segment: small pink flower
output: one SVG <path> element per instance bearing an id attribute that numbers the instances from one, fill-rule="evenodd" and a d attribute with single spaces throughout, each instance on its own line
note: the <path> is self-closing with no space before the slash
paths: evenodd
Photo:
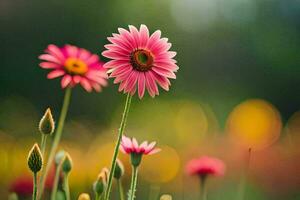
<path id="1" fill-rule="evenodd" d="M 220 176 L 224 175 L 225 171 L 225 164 L 219 159 L 206 156 L 204 156 L 197 159 L 192 159 L 194 160 L 189 161 L 186 167 L 187 173 L 190 175 L 195 175 L 204 176 L 204 177 L 208 175 L 219 176 Z"/>
<path id="2" fill-rule="evenodd" d="M 86 91 L 90 92 L 94 89 L 96 91 L 101 91 L 102 87 L 107 85 L 107 76 L 106 71 L 103 67 L 103 63 L 99 59 L 97 55 L 91 53 L 85 49 L 70 45 L 65 45 L 64 47 L 60 48 L 55 45 L 50 44 L 45 51 L 46 53 L 39 56 L 40 59 L 45 61 L 40 63 L 40 67 L 53 70 L 47 75 L 47 79 L 52 79 L 62 77 L 61 82 L 61 88 L 72 87 L 76 85 L 76 84 L 80 84 Z"/>
<path id="3" fill-rule="evenodd" d="M 153 34 L 149 36 L 149 30 L 145 25 L 141 25 L 138 31 L 136 27 L 129 25 L 129 31 L 122 28 L 118 28 L 119 34 L 113 34 L 113 37 L 107 37 L 111 44 L 105 45 L 106 51 L 103 52 L 102 55 L 112 60 L 103 65 L 105 68 L 109 69 L 110 77 L 115 78 L 113 83 L 120 83 L 119 90 L 132 95 L 134 95 L 137 89 L 140 100 L 144 95 L 146 88 L 150 96 L 153 97 L 159 93 L 157 84 L 165 90 L 168 91 L 171 84 L 168 78 L 176 79 L 175 73 L 178 69 L 177 62 L 173 59 L 177 53 L 169 50 L 171 47 L 171 43 L 168 43 L 168 38 L 161 38 L 161 31 L 157 30 Z"/>
<path id="4" fill-rule="evenodd" d="M 134 154 L 147 155 L 151 155 L 159 152 L 162 149 L 156 148 L 155 149 L 156 142 L 151 142 L 149 145 L 147 141 L 144 141 L 140 146 L 135 138 L 131 139 L 125 136 L 122 136 L 122 139 L 120 149 L 123 153 L 127 154 L 136 153 Z"/>

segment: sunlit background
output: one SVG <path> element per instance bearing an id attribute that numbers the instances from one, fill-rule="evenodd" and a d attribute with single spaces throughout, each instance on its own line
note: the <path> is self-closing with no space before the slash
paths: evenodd
<path id="1" fill-rule="evenodd" d="M 224 177 L 211 179 L 208 183 L 209 200 L 235 200 L 248 155 L 248 148 L 252 149 L 248 180 L 245 192 L 245 200 L 300 200 L 300 90 L 300 0 L 132 0 L 128 1 L 116 0 L 105 1 L 89 0 L 50 0 L 46 1 L 34 0 L 0 0 L 1 45 L 0 102 L 0 197 L 5 200 L 9 192 L 18 189 L 18 184 L 26 186 L 26 180 L 32 181 L 26 163 L 27 154 L 34 141 L 40 141 L 37 125 L 40 118 L 47 107 L 51 107 L 56 121 L 59 115 L 63 94 L 58 80 L 46 80 L 46 71 L 38 67 L 38 57 L 49 43 L 60 45 L 68 43 L 86 48 L 99 55 L 107 42 L 106 38 L 120 27 L 126 28 L 129 24 L 135 25 L 146 24 L 152 32 L 158 29 L 173 43 L 172 49 L 177 52 L 177 58 L 180 69 L 169 93 L 162 91 L 154 100 L 148 96 L 141 101 L 135 96 L 129 116 L 126 134 L 142 140 L 156 140 L 162 149 L 161 153 L 145 158 L 141 167 L 137 193 L 137 199 L 151 199 L 153 194 L 170 193 L 176 199 L 194 200 L 200 198 L 198 178 L 186 176 L 185 165 L 188 160 L 201 155 L 217 156 L 227 164 L 227 171 Z M 70 176 L 71 191 L 74 199 L 82 192 L 91 192 L 91 186 L 101 168 L 109 164 L 125 98 L 110 81 L 109 86 L 101 93 L 87 93 L 79 87 L 74 90 L 61 147 L 70 153 L 74 161 L 74 169 Z M 125 183 L 129 184 L 130 168 L 126 155 L 120 155 L 126 166 Z M 117 200 L 116 190 L 112 196 Z M 25 195 L 22 199 L 31 199 Z"/>

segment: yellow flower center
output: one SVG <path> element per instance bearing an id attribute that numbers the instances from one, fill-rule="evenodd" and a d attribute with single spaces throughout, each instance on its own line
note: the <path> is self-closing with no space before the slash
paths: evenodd
<path id="1" fill-rule="evenodd" d="M 88 71 L 88 67 L 86 63 L 81 60 L 77 58 L 68 58 L 65 62 L 64 67 L 65 65 L 65 69 L 69 74 L 76 75 L 83 75 Z"/>
<path id="2" fill-rule="evenodd" d="M 138 49 L 131 54 L 130 61 L 134 69 L 136 69 L 138 71 L 147 71 L 152 68 L 153 61 L 153 57 L 151 53 L 151 52 L 142 49 Z"/>

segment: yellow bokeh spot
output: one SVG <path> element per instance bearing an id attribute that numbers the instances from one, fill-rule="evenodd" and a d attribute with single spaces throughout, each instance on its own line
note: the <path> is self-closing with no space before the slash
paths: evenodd
<path id="1" fill-rule="evenodd" d="M 280 116 L 276 108 L 269 103 L 263 100 L 257 99 L 251 99 L 253 100 L 248 100 L 238 105 L 230 114 L 226 125 L 226 129 L 234 141 L 248 148 L 253 148 L 254 150 L 261 149 L 270 145 L 278 139 L 281 131 L 282 125 Z"/>
<path id="2" fill-rule="evenodd" d="M 198 139 L 205 135 L 208 129 L 208 121 L 205 113 L 200 104 L 195 103 L 186 101 L 187 102 L 181 102 L 180 107 L 179 105 L 177 116 L 176 114 L 174 122 L 173 126 L 174 126 L 179 140 L 185 140 L 187 134 L 191 139 L 200 140 Z"/>
<path id="3" fill-rule="evenodd" d="M 143 160 L 141 165 L 140 176 L 144 179 L 152 183 L 165 183 L 170 181 L 175 178 L 179 170 L 180 166 L 180 159 L 178 154 L 175 149 L 172 148 L 168 146 L 162 146 L 162 151 L 156 154 L 143 157 Z"/>

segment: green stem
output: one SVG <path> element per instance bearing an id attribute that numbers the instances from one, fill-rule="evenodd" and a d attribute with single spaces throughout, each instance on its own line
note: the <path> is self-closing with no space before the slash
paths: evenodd
<path id="1" fill-rule="evenodd" d="M 241 178 L 239 185 L 238 192 L 237 200 L 244 200 L 245 196 L 247 179 L 249 171 L 251 158 L 251 153 L 252 149 L 250 148 L 249 147 L 248 154 L 246 162 L 246 166 L 242 175 Z"/>
<path id="2" fill-rule="evenodd" d="M 155 200 L 159 199 L 160 186 L 158 185 L 154 185 L 154 184 L 150 186 L 150 190 L 148 200 Z"/>
<path id="3" fill-rule="evenodd" d="M 61 138 L 62 132 L 64 126 L 65 120 L 70 102 L 71 94 L 72 89 L 70 87 L 66 89 L 61 112 L 56 132 L 54 138 L 51 148 L 48 160 L 44 171 L 41 177 L 40 188 L 39 198 L 37 199 L 41 199 L 42 195 L 44 191 L 45 184 L 47 176 L 51 168 L 53 160 L 54 160 L 55 154 Z"/>
<path id="4" fill-rule="evenodd" d="M 42 133 L 41 142 L 41 147 L 42 155 L 45 156 L 46 143 L 47 139 L 47 135 L 43 134 Z"/>
<path id="5" fill-rule="evenodd" d="M 53 186 L 51 194 L 51 200 L 55 200 L 57 195 L 58 183 L 59 183 L 60 175 L 61 170 L 62 162 L 57 166 L 54 179 Z"/>
<path id="6" fill-rule="evenodd" d="M 124 193 L 121 179 L 118 179 L 118 186 L 119 196 L 120 200 L 125 200 L 124 195 Z"/>
<path id="7" fill-rule="evenodd" d="M 34 173 L 33 176 L 33 194 L 32 199 L 35 200 L 37 199 L 37 173 Z"/>
<path id="8" fill-rule="evenodd" d="M 110 172 L 111 172 L 109 176 L 108 183 L 105 194 L 105 200 L 109 200 L 111 190 L 112 186 L 112 182 L 116 165 L 116 161 L 118 154 L 122 136 L 125 128 L 128 115 L 131 102 L 132 96 L 128 93 L 126 100 L 125 107 L 123 113 L 121 122 L 118 134 L 117 142 L 116 143 L 112 160 L 111 168 Z"/>
<path id="9" fill-rule="evenodd" d="M 65 174 L 64 172 L 63 177 L 63 189 L 65 194 L 66 200 L 70 200 L 70 193 L 68 179 L 68 174 Z"/>
<path id="10" fill-rule="evenodd" d="M 138 167 L 134 167 L 133 165 L 132 170 L 132 176 L 130 189 L 129 193 L 128 200 L 133 200 L 135 199 L 135 195 L 137 183 L 138 171 Z"/>
<path id="11" fill-rule="evenodd" d="M 200 182 L 201 186 L 201 200 L 207 200 L 207 189 L 206 182 L 206 178 L 207 177 L 203 176 L 201 178 L 201 184 Z"/>

